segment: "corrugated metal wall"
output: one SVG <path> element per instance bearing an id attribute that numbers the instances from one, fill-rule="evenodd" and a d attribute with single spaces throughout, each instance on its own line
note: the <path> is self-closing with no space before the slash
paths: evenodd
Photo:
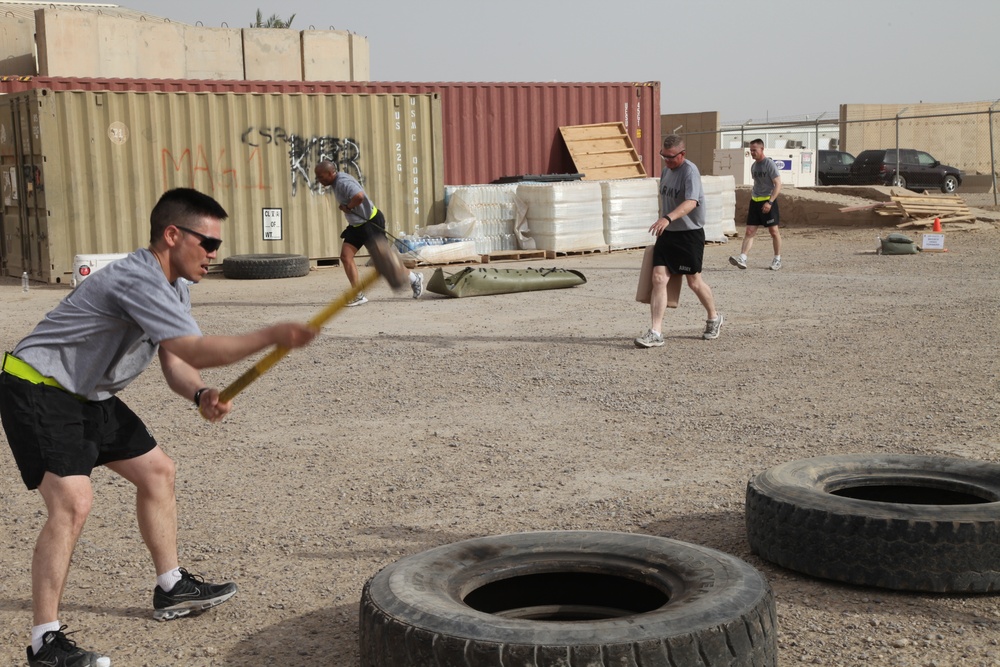
<path id="1" fill-rule="evenodd" d="M 58 283 L 70 279 L 74 255 L 128 252 L 148 244 L 148 221 L 151 208 L 163 192 L 174 187 L 192 187 L 215 196 L 231 215 L 217 262 L 229 255 L 255 253 L 297 253 L 318 261 L 339 256 L 341 232 L 345 222 L 331 194 L 315 184 L 313 168 L 320 159 L 333 159 L 344 170 L 359 177 L 376 205 L 386 212 L 389 231 L 398 235 L 443 220 L 443 186 L 440 97 L 432 94 L 341 95 L 60 91 L 43 89 L 8 96 L 0 122 L 0 170 L 4 192 L 4 233 L 11 233 L 6 263 L 8 276 L 27 270 L 34 279 Z M 265 209 L 280 211 L 280 229 L 265 223 Z"/>
<path id="2" fill-rule="evenodd" d="M 509 175 L 569 173 L 577 171 L 559 133 L 559 126 L 623 122 L 648 174 L 658 174 L 661 169 L 658 156 L 660 136 L 660 82 L 621 83 L 411 82 L 298 82 L 178 80 L 80 79 L 53 77 L 11 78 L 0 78 L 0 92 L 14 92 L 42 85 L 59 90 L 82 89 L 88 90 L 183 91 L 285 93 L 436 93 L 442 97 L 444 184 L 451 185 L 485 184 Z"/>

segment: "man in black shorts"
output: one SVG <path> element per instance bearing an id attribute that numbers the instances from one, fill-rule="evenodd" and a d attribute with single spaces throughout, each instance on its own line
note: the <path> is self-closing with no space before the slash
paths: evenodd
<path id="1" fill-rule="evenodd" d="M 0 378 L 0 418 L 25 487 L 38 490 L 46 506 L 46 520 L 36 542 L 31 564 L 33 624 L 27 659 L 31 667 L 109 667 L 109 657 L 76 646 L 57 617 L 74 550 L 92 506 L 93 494 L 90 475 L 95 467 L 103 465 L 136 487 L 136 514 L 140 533 L 155 565 L 156 583 L 152 596 L 154 620 L 170 620 L 218 605 L 236 594 L 235 583 L 212 584 L 178 566 L 175 464 L 158 445 L 141 420 L 115 395 L 136 379 L 157 355 L 166 383 L 210 421 L 220 421 L 231 409 L 231 402 L 220 402 L 219 389 L 206 387 L 198 370 L 230 364 L 273 345 L 296 349 L 313 340 L 317 332 L 304 323 L 282 323 L 242 335 L 203 336 L 192 315 L 188 284 L 201 281 L 222 242 L 220 235 L 226 212 L 214 199 L 193 189 L 179 188 L 164 193 L 150 216 L 150 243 L 91 276 L 72 291 L 4 358 Z"/>
<path id="2" fill-rule="evenodd" d="M 341 235 L 343 242 L 340 259 L 351 286 L 357 285 L 359 274 L 355 261 L 355 254 L 375 236 L 386 237 L 385 216 L 370 200 L 357 179 L 349 174 L 339 171 L 334 163 L 327 161 L 320 161 L 315 168 L 316 180 L 325 187 L 331 188 L 340 210 L 345 213 L 348 225 Z M 419 298 L 423 292 L 423 274 L 410 271 L 409 277 L 414 299 Z M 362 305 L 369 300 L 360 292 L 347 306 L 352 307 Z"/>
<path id="3" fill-rule="evenodd" d="M 643 348 L 663 346 L 662 325 L 668 301 L 668 281 L 678 286 L 682 276 L 686 276 L 687 283 L 707 311 L 706 325 L 702 335 L 704 339 L 717 339 L 724 320 L 723 315 L 716 310 L 712 290 L 701 276 L 705 242 L 704 225 L 704 194 L 699 171 L 694 163 L 685 160 L 685 142 L 679 135 L 671 134 L 664 137 L 660 155 L 665 164 L 660 181 L 660 217 L 650 228 L 650 233 L 657 237 L 653 253 L 652 288 L 650 299 L 651 325 L 647 333 L 634 340 L 636 347 Z"/>
<path id="4" fill-rule="evenodd" d="M 760 227 L 766 228 L 771 237 L 774 255 L 769 269 L 777 271 L 781 269 L 781 256 L 780 215 L 777 199 L 782 187 L 780 173 L 774 161 L 764 155 L 764 143 L 762 139 L 754 139 L 750 144 L 750 152 L 754 161 L 750 168 L 753 184 L 746 223 L 746 233 L 742 243 L 740 254 L 729 257 L 730 263 L 744 271 L 747 267 L 747 259 L 755 237 Z"/>

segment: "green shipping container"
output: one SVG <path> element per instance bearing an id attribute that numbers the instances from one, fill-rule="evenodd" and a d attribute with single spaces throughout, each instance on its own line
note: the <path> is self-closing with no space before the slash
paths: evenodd
<path id="1" fill-rule="evenodd" d="M 0 184 L 3 200 L 3 242 L 0 246 L 0 265 L 10 277 L 27 271 L 31 279 L 51 283 L 69 283 L 75 255 L 129 252 L 149 244 L 149 213 L 162 193 L 174 187 L 192 187 L 215 197 L 230 214 L 216 266 L 227 256 L 241 254 L 290 253 L 308 256 L 313 265 L 333 264 L 340 253 L 340 234 L 346 223 L 330 191 L 316 183 L 313 170 L 318 161 L 328 158 L 359 179 L 376 206 L 385 213 L 389 232 L 398 236 L 444 220 L 441 102 L 438 94 L 295 94 L 62 91 L 39 89 L 6 96 L 0 108 Z"/>

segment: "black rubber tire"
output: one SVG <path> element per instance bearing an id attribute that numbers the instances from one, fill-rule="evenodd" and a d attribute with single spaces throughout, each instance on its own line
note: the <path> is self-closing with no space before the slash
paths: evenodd
<path id="1" fill-rule="evenodd" d="M 672 667 L 771 666 L 777 664 L 777 634 L 774 596 L 764 576 L 744 561 L 712 549 L 655 536 L 593 531 L 555 531 L 492 536 L 462 541 L 403 558 L 380 571 L 365 583 L 360 604 L 360 654 L 363 667 L 508 667 L 645 665 Z"/>
<path id="2" fill-rule="evenodd" d="M 950 194 L 955 192 L 959 186 L 958 178 L 953 175 L 946 175 L 941 186 L 941 191 L 946 194 Z"/>
<path id="3" fill-rule="evenodd" d="M 272 279 L 279 278 L 300 277 L 308 274 L 310 269 L 310 262 L 307 256 L 292 254 L 248 254 L 227 257 L 223 260 L 222 267 L 224 277 L 232 279 Z"/>
<path id="4" fill-rule="evenodd" d="M 898 590 L 932 592 L 988 592 L 1000 590 L 1000 464 L 956 458 L 904 455 L 845 455 L 806 459 L 778 465 L 750 479 L 746 494 L 746 527 L 751 550 L 762 558 L 798 572 L 847 583 Z"/>

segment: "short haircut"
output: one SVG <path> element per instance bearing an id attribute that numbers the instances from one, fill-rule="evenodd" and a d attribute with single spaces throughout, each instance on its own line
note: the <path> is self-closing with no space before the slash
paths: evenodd
<path id="1" fill-rule="evenodd" d="M 764 147 L 764 143 L 763 139 L 757 138 L 750 142 L 750 146 L 757 145 Z"/>
<path id="2" fill-rule="evenodd" d="M 155 243 L 161 239 L 166 228 L 171 225 L 198 227 L 201 223 L 198 219 L 206 216 L 220 220 L 228 219 L 228 215 L 224 208 L 212 197 L 193 189 L 187 188 L 175 188 L 164 193 L 153 208 L 150 218 L 150 243 Z"/>
<path id="3" fill-rule="evenodd" d="M 682 148 L 686 146 L 683 137 L 677 134 L 668 134 L 663 139 L 663 149 L 670 149 L 676 147 L 680 147 Z"/>
<path id="4" fill-rule="evenodd" d="M 318 162 L 314 170 L 318 173 L 328 172 L 329 173 L 336 173 L 339 171 L 336 164 L 329 160 L 323 160 Z"/>

